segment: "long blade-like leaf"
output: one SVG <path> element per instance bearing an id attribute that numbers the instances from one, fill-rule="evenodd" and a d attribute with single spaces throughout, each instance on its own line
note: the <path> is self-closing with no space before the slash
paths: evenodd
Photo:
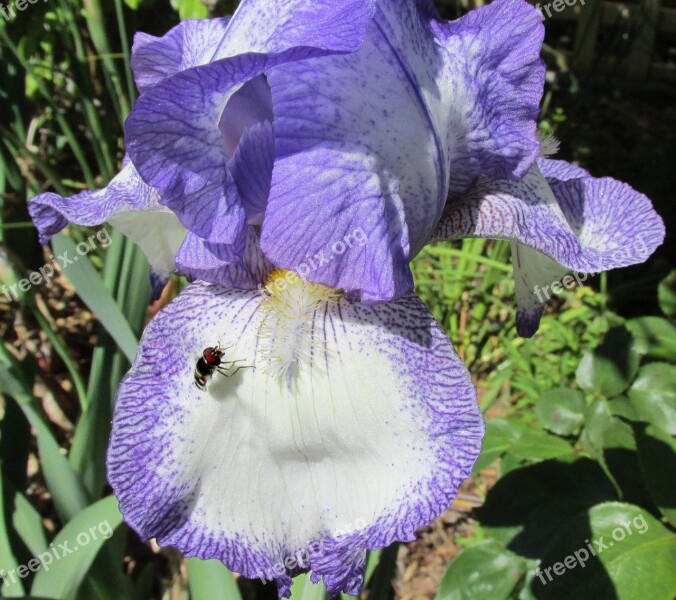
<path id="1" fill-rule="evenodd" d="M 53 546 L 56 552 L 56 558 L 53 550 L 49 553 L 54 562 L 47 566 L 45 560 L 41 560 L 42 564 L 35 577 L 31 590 L 31 594 L 63 600 L 74 598 L 96 555 L 113 532 L 122 522 L 122 516 L 119 511 L 117 500 L 111 495 L 86 508 L 66 524 L 54 539 Z"/>
<path id="2" fill-rule="evenodd" d="M 73 261 L 63 269 L 63 273 L 73 284 L 80 297 L 83 301 L 97 317 L 124 353 L 128 360 L 133 361 L 137 346 L 137 340 L 130 326 L 119 307 L 115 302 L 110 292 L 105 286 L 99 275 L 86 257 L 78 254 L 75 243 L 64 235 L 58 234 L 52 242 L 56 255 Z"/>

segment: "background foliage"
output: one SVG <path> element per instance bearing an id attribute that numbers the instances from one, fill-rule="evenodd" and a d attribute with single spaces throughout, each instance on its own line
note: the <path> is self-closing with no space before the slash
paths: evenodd
<path id="1" fill-rule="evenodd" d="M 438 587 L 439 599 L 586 598 L 671 600 L 676 594 L 676 452 L 676 277 L 672 237 L 647 265 L 602 275 L 556 297 L 536 338 L 524 341 L 515 334 L 512 275 L 506 243 L 478 240 L 428 247 L 413 263 L 417 289 L 454 342 L 477 382 L 488 431 L 481 456 L 455 507 L 465 512 L 460 525 L 453 524 L 451 534 L 458 550 Z M 115 388 L 128 367 L 144 324 L 161 305 L 151 306 L 146 261 L 135 246 L 115 232 L 112 244 L 69 267 L 51 286 L 33 288 L 14 303 L 0 302 L 0 392 L 0 569 L 7 571 L 107 519 L 115 533 L 39 572 L 1 586 L 2 596 L 70 599 L 275 598 L 275 588 L 234 578 L 219 562 L 182 559 L 175 551 L 141 543 L 122 521 L 106 482 L 104 462 Z M 103 185 L 115 174 L 122 156 L 122 126 L 136 95 L 129 67 L 129 45 L 135 30 L 161 34 L 181 19 L 231 13 L 234 2 L 203 3 L 199 0 L 51 0 L 31 5 L 10 23 L 0 19 L 0 98 L 0 284 L 12 284 L 48 260 L 27 217 L 26 201 L 49 188 L 66 195 Z M 595 174 L 622 178 L 650 196 L 669 225 L 673 223 L 675 88 L 634 87 L 594 72 L 586 75 L 566 67 L 566 23 L 546 22 L 548 81 L 539 127 L 562 138 L 561 157 L 577 161 Z M 395 546 L 370 556 L 365 596 L 376 599 L 415 596 L 413 549 Z M 641 515 L 649 525 L 645 534 L 634 533 L 599 556 L 543 585 L 534 571 L 560 561 L 592 539 L 611 538 L 614 528 Z M 53 241 L 52 252 L 61 253 L 93 232 L 72 227 Z M 293 588 L 293 598 L 324 598 L 323 589 L 300 576 Z M 467 10 L 466 3 L 442 2 L 439 7 L 448 18 Z M 183 283 L 177 279 L 165 292 L 165 304 Z M 607 39 L 600 54 L 617 52 L 618 44 Z"/>

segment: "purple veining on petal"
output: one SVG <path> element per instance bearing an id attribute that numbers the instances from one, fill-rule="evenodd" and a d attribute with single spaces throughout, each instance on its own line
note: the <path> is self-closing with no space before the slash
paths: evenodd
<path id="1" fill-rule="evenodd" d="M 247 217 L 247 222 L 251 225 L 261 226 L 270 193 L 272 171 L 274 164 L 274 134 L 272 125 L 268 121 L 252 125 L 243 133 L 236 151 L 228 163 L 228 167 L 231 172 Z"/>
<path id="2" fill-rule="evenodd" d="M 544 178 L 536 166 L 520 182 L 482 179 L 464 195 L 450 197 L 433 240 L 472 237 L 507 239 L 514 241 L 512 255 L 524 255 L 514 264 L 520 315 L 519 331 L 525 335 L 534 333 L 542 313 L 544 300 L 537 297 L 539 288 L 557 282 L 567 270 L 584 273 L 593 273 L 644 262 L 664 240 L 664 224 L 647 197 L 623 183 L 610 178 L 587 177 L 582 169 L 562 162 L 539 159 L 549 177 Z"/>
<path id="3" fill-rule="evenodd" d="M 259 234 L 254 226 L 250 226 L 246 229 L 245 242 L 245 248 L 236 255 L 229 253 L 229 246 L 220 246 L 216 244 L 211 244 L 192 234 L 188 234 L 176 257 L 177 267 L 181 273 L 194 280 L 200 280 L 243 289 L 256 289 L 267 277 L 273 269 L 273 265 L 269 262 L 261 251 Z"/>
<path id="4" fill-rule="evenodd" d="M 126 521 L 144 538 L 157 537 L 159 544 L 175 546 L 186 555 L 220 559 L 231 569 L 248 577 L 276 578 L 281 594 L 288 594 L 292 575 L 312 568 L 313 578 L 322 577 L 330 594 L 359 592 L 363 575 L 365 549 L 381 548 L 396 540 L 411 540 L 417 528 L 428 524 L 449 506 L 480 451 L 483 423 L 470 377 L 449 342 L 420 300 L 413 296 L 371 307 L 342 300 L 315 313 L 311 331 L 323 331 L 325 355 L 317 354 L 319 370 L 324 360 L 331 371 L 362 392 L 342 391 L 340 405 L 329 395 L 313 397 L 318 414 L 297 410 L 298 418 L 313 418 L 314 428 L 298 423 L 304 439 L 296 438 L 284 404 L 297 396 L 282 396 L 257 367 L 235 377 L 211 380 L 208 392 L 199 392 L 192 381 L 195 357 L 218 337 L 223 344 L 236 343 L 233 356 L 257 364 L 247 349 L 256 348 L 262 298 L 259 294 L 194 283 L 151 322 L 142 337 L 137 358 L 119 389 L 107 462 L 109 477 Z M 373 381 L 361 380 L 370 361 L 391 367 L 398 375 L 394 396 L 374 392 Z M 380 466 L 371 479 L 359 478 L 365 493 L 355 496 L 348 480 L 334 488 L 332 473 L 349 479 L 372 460 Z M 319 549 L 290 573 L 276 571 L 276 564 L 305 550 L 306 541 Z M 334 503 L 316 502 L 310 481 L 323 481 L 328 495 Z M 255 520 L 248 520 L 244 513 L 252 503 L 258 507 Z M 352 440 L 354 430 L 366 428 L 373 434 Z M 342 416 L 338 422 L 329 418 L 337 409 Z M 246 499 L 237 486 L 246 480 Z M 402 472 L 399 463 L 410 465 L 411 472 Z M 392 387 L 384 380 L 379 389 Z M 267 471 L 273 463 L 279 471 Z M 333 529 L 337 522 L 346 530 Z"/>
<path id="5" fill-rule="evenodd" d="M 82 192 L 66 199 L 54 193 L 41 194 L 28 203 L 28 210 L 38 230 L 41 244 L 47 244 L 52 237 L 70 223 L 86 226 L 100 225 L 119 212 L 140 211 L 159 207 L 159 198 L 157 192 L 143 183 L 132 164 L 125 160 L 125 165 L 120 173 L 111 181 L 107 187 L 100 190 Z"/>
<path id="6" fill-rule="evenodd" d="M 450 24 L 439 23 L 427 4 L 386 0 L 379 1 L 377 15 L 358 53 L 280 65 L 267 73 L 273 96 L 276 155 L 270 198 L 263 224 L 262 248 L 274 263 L 291 270 L 308 256 L 316 255 L 359 225 L 370 238 L 366 247 L 325 263 L 310 275 L 312 281 L 347 290 L 367 302 L 395 299 L 411 290 L 412 282 L 407 264 L 427 242 L 441 214 L 449 188 L 464 189 L 480 174 L 520 177 L 536 158 L 540 146 L 534 131 L 545 69 L 538 55 L 544 29 L 536 11 L 522 0 L 499 1 L 475 15 Z M 363 267 L 378 261 L 385 266 L 379 271 Z"/>
<path id="7" fill-rule="evenodd" d="M 225 34 L 229 18 L 216 18 L 214 19 L 190 20 L 183 21 L 162 37 L 156 37 L 143 33 L 137 33 L 134 38 L 134 43 L 132 48 L 131 65 L 139 91 L 143 92 L 170 76 L 192 67 L 204 64 L 210 61 Z"/>
<path id="8" fill-rule="evenodd" d="M 238 107 L 238 97 L 264 89 L 261 74 L 279 64 L 339 52 L 352 52 L 358 48 L 374 13 L 373 1 L 356 0 L 346 5 L 322 1 L 308 4 L 299 0 L 271 1 L 248 0 L 242 3 L 227 28 L 211 58 L 214 62 L 182 71 L 152 86 L 139 98 L 126 124 L 128 150 L 144 180 L 160 191 L 162 203 L 175 212 L 184 226 L 210 243 L 237 245 L 246 223 L 246 214 L 231 175 L 226 167 L 229 152 L 235 153 L 238 134 L 257 121 Z M 260 121 L 271 119 L 270 111 L 265 109 L 256 113 Z M 221 129 L 225 132 L 226 144 L 224 149 Z M 262 19 L 272 10 L 273 19 Z M 228 119 L 228 111 L 236 118 Z"/>
<path id="9" fill-rule="evenodd" d="M 590 173 L 584 169 L 576 165 L 563 160 L 559 160 L 544 158 L 540 158 L 536 161 L 543 175 L 550 184 L 555 181 L 566 181 L 572 179 L 591 177 Z"/>
<path id="10" fill-rule="evenodd" d="M 464 237 L 484 237 L 516 240 L 550 257 L 567 269 L 585 272 L 595 272 L 644 262 L 664 240 L 664 225 L 647 198 L 627 185 L 612 179 L 586 177 L 578 179 L 552 180 L 548 184 L 538 170 L 532 170 L 522 181 L 483 180 L 461 197 L 450 198 L 441 221 L 433 239 L 456 239 Z"/>
<path id="11" fill-rule="evenodd" d="M 448 68 L 445 74 L 449 94 L 453 99 L 454 144 L 451 158 L 450 192 L 464 192 L 477 177 L 521 179 L 539 155 L 540 144 L 536 134 L 536 124 L 544 83 L 545 67 L 539 56 L 545 30 L 538 11 L 524 0 L 496 0 L 487 5 L 473 10 L 456 21 L 432 24 L 441 45 L 448 54 Z"/>
<path id="12" fill-rule="evenodd" d="M 275 264 L 292 269 L 310 257 L 323 253 L 357 228 L 363 228 L 369 240 L 365 246 L 335 257 L 308 275 L 312 281 L 358 293 L 364 302 L 398 298 L 413 288 L 407 261 L 421 248 L 439 216 L 445 200 L 447 151 L 437 133 L 439 119 L 434 76 L 442 67 L 434 39 L 412 3 L 382 2 L 378 6 L 378 14 L 359 51 L 353 54 L 285 64 L 267 73 L 273 96 L 276 155 L 270 199 L 263 224 L 262 248 Z"/>

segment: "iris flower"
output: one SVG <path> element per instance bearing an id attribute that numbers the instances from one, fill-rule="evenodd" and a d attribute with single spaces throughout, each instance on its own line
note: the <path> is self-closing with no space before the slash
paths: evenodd
<path id="1" fill-rule="evenodd" d="M 146 327 L 135 362 L 119 387 L 108 457 L 109 478 L 125 519 L 140 535 L 194 556 L 219 559 L 244 576 L 276 580 L 281 595 L 288 595 L 293 575 L 308 571 L 332 593 L 360 591 L 366 551 L 410 539 L 449 506 L 480 451 L 484 426 L 469 374 L 438 324 L 414 293 L 409 261 L 431 240 L 477 236 L 512 240 L 520 333 L 533 335 L 543 309 L 532 291 L 571 270 L 594 272 L 644 261 L 663 240 L 664 228 L 647 198 L 618 181 L 594 178 L 578 167 L 541 157 L 536 124 L 545 71 L 539 55 L 544 30 L 538 12 L 523 0 L 498 0 L 450 23 L 441 21 L 428 0 L 244 0 L 232 18 L 184 22 L 159 39 L 141 34 L 135 38 L 131 64 L 141 94 L 126 124 L 127 157 L 122 171 L 106 189 L 66 198 L 44 193 L 29 205 L 43 243 L 69 222 L 91 226 L 108 220 L 141 245 L 159 282 L 176 270 L 194 281 Z"/>

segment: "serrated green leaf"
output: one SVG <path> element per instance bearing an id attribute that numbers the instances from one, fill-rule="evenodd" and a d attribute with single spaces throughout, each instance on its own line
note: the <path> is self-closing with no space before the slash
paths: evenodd
<path id="1" fill-rule="evenodd" d="M 443 577 L 436 598 L 438 600 L 508 600 L 524 575 L 526 570 L 526 561 L 521 557 L 508 550 L 501 544 L 493 540 L 487 540 L 465 550 L 451 563 Z"/>
<path id="2" fill-rule="evenodd" d="M 584 413 L 586 409 L 586 405 L 583 395 L 577 390 L 566 388 L 556 388 L 543 393 L 535 406 L 535 413 L 543 427 L 556 434 L 565 436 L 576 435 L 579 431 L 584 421 Z"/>
<path id="3" fill-rule="evenodd" d="M 607 405 L 612 415 L 623 418 L 627 420 L 634 421 L 639 420 L 638 414 L 629 400 L 626 396 L 620 396 L 608 400 Z"/>
<path id="4" fill-rule="evenodd" d="M 598 397 L 588 406 L 585 415 L 585 422 L 581 437 L 582 442 L 585 448 L 590 455 L 600 461 L 603 461 L 603 435 L 610 425 L 612 416 L 609 410 L 607 403 Z"/>
<path id="5" fill-rule="evenodd" d="M 640 474 L 640 470 L 633 431 L 631 426 L 613 413 L 613 408 L 618 408 L 613 401 L 608 401 L 598 398 L 588 408 L 585 425 L 581 437 L 585 450 L 599 462 L 609 478 L 616 487 L 619 497 L 626 501 L 643 505 L 651 503 L 648 491 Z"/>
<path id="6" fill-rule="evenodd" d="M 639 416 L 644 420 L 656 425 L 672 435 L 676 435 L 676 366 L 660 363 L 654 363 L 643 366 L 628 393 L 630 399 Z"/>
<path id="7" fill-rule="evenodd" d="M 533 463 L 554 458 L 559 458 L 572 455 L 573 449 L 570 443 L 559 437 L 551 435 L 543 431 L 535 431 L 525 428 L 521 435 L 508 452 L 504 456 L 501 471 L 504 475 L 508 470 L 504 465 L 509 465 L 510 469 L 523 464 Z"/>

